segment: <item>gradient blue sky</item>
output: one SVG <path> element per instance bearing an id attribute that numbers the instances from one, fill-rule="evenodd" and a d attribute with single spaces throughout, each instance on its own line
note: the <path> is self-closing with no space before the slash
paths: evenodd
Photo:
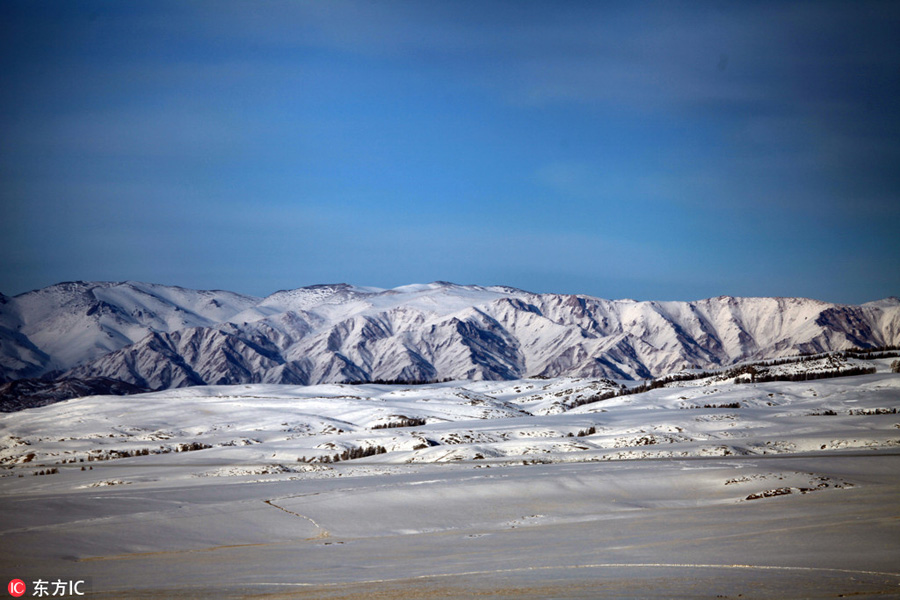
<path id="1" fill-rule="evenodd" d="M 338 281 L 383 287 L 436 280 L 511 285 L 538 292 L 581 293 L 610 298 L 687 300 L 719 295 L 800 296 L 854 303 L 900 294 L 900 5 L 896 2 L 300 2 L 116 2 L 0 2 L 0 290 L 9 296 L 64 280 L 137 280 L 265 295 L 283 288 Z"/>

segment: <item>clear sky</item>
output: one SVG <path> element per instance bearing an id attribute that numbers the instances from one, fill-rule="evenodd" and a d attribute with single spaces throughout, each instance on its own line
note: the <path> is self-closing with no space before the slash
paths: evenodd
<path id="1" fill-rule="evenodd" d="M 65 280 L 135 280 L 263 295 L 285 288 L 337 282 L 383 287 L 438 280 L 617 298 L 688 300 L 720 295 L 803 296 L 853 304 L 900 293 L 900 3 L 896 2 L 441 2 L 319 2 L 5 1 L 0 6 L 0 291 L 10 296 Z"/>

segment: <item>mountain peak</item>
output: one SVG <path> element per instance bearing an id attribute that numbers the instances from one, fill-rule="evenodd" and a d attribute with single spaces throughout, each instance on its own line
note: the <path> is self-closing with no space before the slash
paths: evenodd
<path id="1" fill-rule="evenodd" d="M 888 308 L 893 307 L 900 306 L 900 299 L 896 296 L 891 296 L 878 300 L 870 302 L 864 304 L 864 306 L 867 306 L 879 308 Z"/>

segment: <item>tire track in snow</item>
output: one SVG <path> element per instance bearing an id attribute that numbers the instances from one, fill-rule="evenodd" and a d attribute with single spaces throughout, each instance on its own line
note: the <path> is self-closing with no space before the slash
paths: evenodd
<path id="1" fill-rule="evenodd" d="M 319 534 L 310 538 L 303 538 L 306 540 L 311 540 L 322 539 L 330 537 L 330 533 L 310 517 L 297 513 L 276 504 L 271 500 L 265 500 L 264 503 L 272 507 L 280 510 L 290 515 L 304 519 L 308 521 L 319 530 Z"/>

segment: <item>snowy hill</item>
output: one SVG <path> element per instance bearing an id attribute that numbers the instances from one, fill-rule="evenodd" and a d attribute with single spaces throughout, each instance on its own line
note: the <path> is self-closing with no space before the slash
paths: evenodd
<path id="1" fill-rule="evenodd" d="M 359 384 L 202 386 L 125 396 L 95 396 L 80 398 L 4 416 L 0 423 L 0 467 L 68 464 L 198 449 L 195 475 L 227 476 L 248 475 L 240 466 L 265 464 L 288 471 L 307 472 L 309 466 L 330 463 L 337 452 L 382 447 L 383 456 L 365 458 L 383 464 L 426 463 L 484 459 L 571 462 L 623 459 L 784 454 L 854 449 L 891 449 L 900 446 L 895 426 L 900 405 L 900 376 L 889 373 L 880 362 L 880 373 L 815 381 L 742 384 L 718 377 L 674 384 L 649 391 L 598 399 L 597 395 L 619 389 L 609 380 L 565 378 L 440 383 L 418 386 Z M 209 465 L 229 465 L 229 469 L 209 471 Z"/>
<path id="2" fill-rule="evenodd" d="M 895 297 L 858 306 L 832 304 L 809 299 L 720 297 L 692 302 L 644 302 L 555 294 L 536 294 L 508 287 L 487 287 L 440 282 L 404 286 L 387 290 L 342 284 L 311 286 L 258 298 L 222 291 L 198 291 L 141 283 L 74 283 L 60 284 L 11 298 L 4 296 L 0 309 L 0 382 L 64 371 L 69 379 L 103 377 L 153 389 L 205 384 L 269 383 L 310 384 L 364 381 L 505 380 L 534 376 L 602 377 L 623 380 L 660 376 L 691 368 L 717 368 L 748 360 L 900 343 L 900 304 Z"/>
<path id="3" fill-rule="evenodd" d="M 896 597 L 900 549 L 898 495 L 900 375 L 886 372 L 890 358 L 866 360 L 878 373 L 820 380 L 741 383 L 719 375 L 632 394 L 595 399 L 619 387 L 606 380 L 566 378 L 455 382 L 419 386 L 367 384 L 197 386 L 128 396 L 90 396 L 2 415 L 0 422 L 0 566 L 31 583 L 50 571 L 65 579 L 93 581 L 93 592 L 111 598 L 187 597 L 495 598 L 656 598 L 741 597 L 765 598 Z M 446 591 L 439 586 L 476 576 L 506 582 L 523 575 L 537 578 L 505 594 L 481 594 L 473 583 Z M 614 575 L 631 584 L 608 583 Z"/>

